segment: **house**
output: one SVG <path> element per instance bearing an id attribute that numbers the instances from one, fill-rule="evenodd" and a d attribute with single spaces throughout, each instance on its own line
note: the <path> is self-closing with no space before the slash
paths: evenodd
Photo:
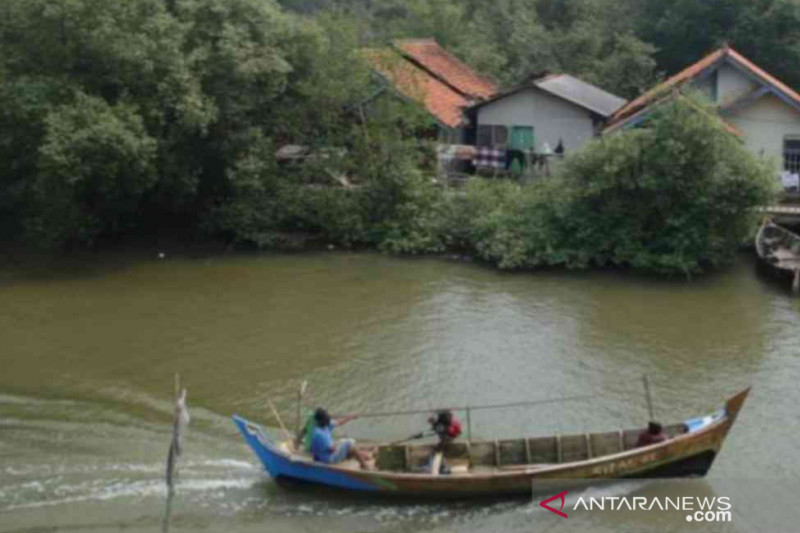
<path id="1" fill-rule="evenodd" d="M 390 47 L 362 49 L 362 55 L 373 72 L 376 86 L 369 96 L 352 103 L 345 111 L 355 116 L 369 112 L 368 107 L 387 94 L 420 107 L 431 117 L 433 125 L 431 130 L 417 131 L 423 138 L 433 137 L 441 143 L 453 146 L 472 143 L 474 138 L 474 125 L 469 122 L 464 111 L 476 103 L 492 96 L 497 92 L 497 86 L 493 80 L 476 72 L 442 47 L 434 39 L 407 39 L 394 41 Z M 275 157 L 281 165 L 294 165 L 329 159 L 334 153 L 347 153 L 333 148 L 312 149 L 308 146 L 288 144 L 277 149 Z M 329 173 L 329 177 L 344 187 L 352 186 L 346 176 Z"/>
<path id="2" fill-rule="evenodd" d="M 385 84 L 402 97 L 423 106 L 435 122 L 439 141 L 455 144 L 470 143 L 473 128 L 463 111 L 478 102 L 491 97 L 497 92 L 497 86 L 493 80 L 476 72 L 442 47 L 433 39 L 408 39 L 395 41 L 390 48 L 364 50 L 366 59 Z"/>
<path id="3" fill-rule="evenodd" d="M 695 89 L 708 96 L 717 107 L 729 130 L 738 134 L 748 148 L 758 155 L 771 158 L 780 164 L 783 170 L 796 174 L 800 172 L 800 94 L 763 70 L 728 45 L 705 57 L 629 103 L 614 114 L 605 131 L 610 132 L 635 126 L 643 121 L 654 107 L 673 91 L 687 87 Z"/>
<path id="4" fill-rule="evenodd" d="M 546 74 L 534 78 L 516 87 L 477 104 L 470 109 L 470 113 L 477 125 L 476 145 L 523 150 L 533 149 L 537 153 L 547 152 L 547 147 L 554 149 L 560 145 L 566 151 L 578 149 L 597 134 L 606 122 L 627 101 L 568 74 Z"/>

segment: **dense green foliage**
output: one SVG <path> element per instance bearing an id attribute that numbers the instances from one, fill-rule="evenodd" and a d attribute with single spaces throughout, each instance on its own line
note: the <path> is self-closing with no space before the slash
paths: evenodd
<path id="1" fill-rule="evenodd" d="M 174 227 L 270 245 L 278 232 L 295 231 L 310 223 L 288 210 L 311 178 L 330 184 L 329 174 L 347 174 L 353 182 L 365 185 L 370 203 L 365 227 L 391 222 L 398 197 L 372 192 L 381 187 L 403 189 L 418 152 L 409 135 L 396 135 L 398 126 L 414 133 L 428 120 L 388 102 L 370 106 L 367 114 L 358 105 L 376 91 L 369 69 L 361 57 L 352 23 L 332 15 L 321 15 L 313 22 L 286 13 L 270 0 L 72 0 L 64 3 L 45 0 L 6 0 L 0 10 L 0 218 L 5 236 L 27 235 L 33 242 L 47 244 L 90 243 L 100 237 L 116 237 L 130 230 Z M 274 149 L 288 141 L 316 148 L 344 147 L 349 157 L 334 156 L 301 172 L 278 168 Z"/>
<path id="2" fill-rule="evenodd" d="M 675 72 L 714 47 L 727 42 L 771 73 L 796 88 L 800 85 L 800 0 L 708 0 L 700 2 L 693 0 L 644 0 L 640 2 L 637 33 L 643 36 L 657 48 L 656 58 L 660 68 L 668 72 Z"/>
<path id="3" fill-rule="evenodd" d="M 627 22 L 631 15 L 618 0 L 496 0 L 492 2 L 471 0 L 282 0 L 285 6 L 306 13 L 315 13 L 328 10 L 344 11 L 360 23 L 362 41 L 370 43 L 384 43 L 396 38 L 417 37 L 432 37 L 482 72 L 494 75 L 503 85 L 513 85 L 532 75 L 546 71 L 568 72 L 630 98 L 647 87 L 657 78 L 657 66 L 653 55 L 657 49 L 635 35 L 635 27 Z"/>
<path id="4" fill-rule="evenodd" d="M 434 37 L 479 69 L 492 74 L 505 84 L 517 83 L 526 76 L 547 70 L 569 72 L 627 98 L 634 97 L 660 74 L 673 74 L 726 42 L 757 61 L 760 66 L 796 88 L 800 83 L 800 0 L 497 0 L 490 2 L 482 0 L 280 0 L 285 7 L 307 13 L 335 9 L 347 11 L 362 22 L 362 39 L 372 41 L 403 37 Z"/>
<path id="5" fill-rule="evenodd" d="M 5 0 L 0 8 L 0 236 L 49 246 L 82 245 L 139 232 L 170 230 L 270 248 L 295 246 L 307 236 L 326 243 L 374 247 L 399 254 L 465 250 L 505 268 L 618 264 L 662 272 L 690 272 L 723 263 L 743 235 L 749 208 L 766 198 L 765 170 L 709 117 L 676 103 L 646 129 L 600 140 L 572 158 L 557 178 L 533 187 L 475 182 L 465 194 L 445 195 L 429 176 L 433 155 L 421 140 L 431 131 L 432 121 L 417 106 L 382 93 L 360 50 L 403 37 L 433 37 L 480 70 L 509 85 L 544 70 L 569 72 L 629 98 L 641 92 L 663 72 L 674 72 L 726 39 L 789 83 L 800 83 L 800 0 L 709 0 L 704 2 L 648 0 L 288 0 L 63 0 Z M 275 150 L 288 143 L 309 147 L 311 156 L 302 164 L 278 163 Z"/>

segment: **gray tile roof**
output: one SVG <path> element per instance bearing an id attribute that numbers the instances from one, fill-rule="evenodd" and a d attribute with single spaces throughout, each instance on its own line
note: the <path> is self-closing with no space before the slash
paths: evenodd
<path id="1" fill-rule="evenodd" d="M 534 81 L 534 85 L 547 92 L 585 108 L 597 114 L 607 118 L 627 103 L 627 101 L 570 75 L 566 74 L 555 74 Z"/>

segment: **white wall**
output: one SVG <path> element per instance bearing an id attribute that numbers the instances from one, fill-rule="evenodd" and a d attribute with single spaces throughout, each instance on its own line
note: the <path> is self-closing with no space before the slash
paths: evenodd
<path id="1" fill-rule="evenodd" d="M 723 63 L 717 71 L 717 102 L 721 105 L 726 105 L 759 87 L 761 85 L 733 66 Z"/>
<path id="2" fill-rule="evenodd" d="M 782 170 L 783 160 L 783 145 L 785 136 L 800 136 L 800 111 L 786 103 L 773 94 L 768 94 L 749 106 L 734 113 L 725 115 L 726 119 L 742 131 L 746 145 L 756 154 L 774 159 L 778 168 Z"/>
<path id="3" fill-rule="evenodd" d="M 761 85 L 735 67 L 724 62 L 716 71 L 698 80 L 692 82 L 693 88 L 703 93 L 716 103 L 720 105 L 727 105 L 757 88 Z"/>
<path id="4" fill-rule="evenodd" d="M 548 143 L 551 149 L 555 149 L 561 138 L 567 151 L 576 150 L 596 135 L 592 116 L 587 110 L 534 88 L 529 88 L 486 105 L 478 109 L 477 118 L 478 125 L 503 125 L 508 128 L 510 140 L 512 126 L 533 126 L 537 151 L 541 151 L 544 142 Z"/>

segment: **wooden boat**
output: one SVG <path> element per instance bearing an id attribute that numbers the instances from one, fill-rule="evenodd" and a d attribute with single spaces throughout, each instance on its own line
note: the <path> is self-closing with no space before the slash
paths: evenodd
<path id="1" fill-rule="evenodd" d="M 607 432 L 520 439 L 453 442 L 447 447 L 444 458 L 451 471 L 448 475 L 432 473 L 429 464 L 434 451 L 434 444 L 398 445 L 387 444 L 378 447 L 376 470 L 361 470 L 355 461 L 332 465 L 316 462 L 305 452 L 294 450 L 291 441 L 279 442 L 269 437 L 264 428 L 235 415 L 234 422 L 269 474 L 278 481 L 301 481 L 343 489 L 397 495 L 454 498 L 522 493 L 531 493 L 533 482 L 547 480 L 591 480 L 621 478 L 644 478 L 704 476 L 710 468 L 749 393 L 748 389 L 728 400 L 723 407 L 713 413 L 663 427 L 669 438 L 664 442 L 643 447 L 635 447 L 642 429 L 619 430 Z"/>
<path id="2" fill-rule="evenodd" d="M 768 273 L 780 278 L 792 280 L 792 289 L 795 294 L 800 293 L 800 236 L 776 224 L 769 219 L 765 219 L 757 235 L 755 242 L 756 250 L 760 263 Z"/>

